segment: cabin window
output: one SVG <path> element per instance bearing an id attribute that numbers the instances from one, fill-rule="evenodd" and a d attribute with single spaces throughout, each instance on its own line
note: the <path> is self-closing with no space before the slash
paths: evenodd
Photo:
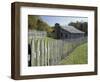
<path id="1" fill-rule="evenodd" d="M 65 37 L 68 38 L 68 35 L 66 33 Z"/>

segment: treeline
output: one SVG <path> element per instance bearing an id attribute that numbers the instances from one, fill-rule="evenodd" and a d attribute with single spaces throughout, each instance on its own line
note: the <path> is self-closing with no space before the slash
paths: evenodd
<path id="1" fill-rule="evenodd" d="M 49 25 L 40 18 L 40 16 L 34 15 L 29 15 L 28 18 L 28 27 L 29 29 L 41 31 L 52 32 L 53 29 L 52 28 L 51 29 Z"/>
<path id="2" fill-rule="evenodd" d="M 89 35 L 88 34 L 88 23 L 86 22 L 80 22 L 76 21 L 78 22 L 72 22 L 67 25 L 72 26 L 73 26 L 78 29 L 84 32 L 85 32 L 85 36 Z"/>

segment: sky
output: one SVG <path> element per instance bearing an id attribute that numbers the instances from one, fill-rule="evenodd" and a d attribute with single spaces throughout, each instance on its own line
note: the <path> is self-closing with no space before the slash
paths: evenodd
<path id="1" fill-rule="evenodd" d="M 88 18 L 86 17 L 76 17 L 72 16 L 74 17 L 68 16 L 47 16 L 43 15 L 45 16 L 40 16 L 42 20 L 51 26 L 54 26 L 56 24 L 54 23 L 59 23 L 59 24 L 64 26 L 69 24 L 70 22 L 74 22 L 78 21 L 81 22 L 88 22 Z"/>

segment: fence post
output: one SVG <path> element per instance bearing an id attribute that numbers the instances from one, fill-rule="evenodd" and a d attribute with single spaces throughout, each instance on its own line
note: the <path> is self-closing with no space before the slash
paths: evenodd
<path id="1" fill-rule="evenodd" d="M 35 47 L 34 43 L 35 45 L 35 40 L 32 39 L 31 46 L 31 64 L 32 66 L 36 65 L 36 56 Z"/>
<path id="2" fill-rule="evenodd" d="M 42 52 L 41 55 L 42 55 L 41 59 L 42 57 L 42 66 L 44 66 L 45 59 L 44 58 L 45 55 L 43 54 L 45 53 L 44 48 L 44 39 L 42 39 L 42 41 L 41 45 L 42 49 L 41 48 Z"/>
<path id="3" fill-rule="evenodd" d="M 45 40 L 45 66 L 47 66 L 47 40 Z"/>
<path id="4" fill-rule="evenodd" d="M 40 40 L 38 38 L 37 43 L 37 66 L 40 66 Z"/>
<path id="5" fill-rule="evenodd" d="M 50 48 L 49 42 L 47 39 L 47 65 L 49 65 L 49 63 L 50 53 L 49 46 Z"/>

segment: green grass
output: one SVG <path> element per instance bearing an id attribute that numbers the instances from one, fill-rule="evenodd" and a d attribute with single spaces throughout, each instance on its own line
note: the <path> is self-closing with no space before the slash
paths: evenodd
<path id="1" fill-rule="evenodd" d="M 87 64 L 87 58 L 88 60 L 87 55 L 88 55 L 87 52 L 87 43 L 85 43 L 81 45 L 76 48 L 75 48 L 73 52 L 68 55 L 70 56 L 68 56 L 60 62 L 61 65 L 72 64 Z"/>

